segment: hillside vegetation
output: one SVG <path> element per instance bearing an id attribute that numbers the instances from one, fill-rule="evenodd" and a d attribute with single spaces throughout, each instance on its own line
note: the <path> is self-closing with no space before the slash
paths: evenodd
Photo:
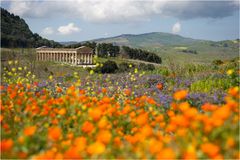
<path id="1" fill-rule="evenodd" d="M 134 48 L 138 48 L 146 50 L 155 53 L 162 58 L 164 64 L 168 59 L 173 60 L 177 63 L 208 63 L 212 63 L 212 61 L 220 59 L 224 60 L 228 60 L 233 58 L 238 57 L 239 49 L 239 39 L 233 40 L 217 41 L 199 40 L 183 37 L 175 34 L 158 32 L 151 32 L 153 33 L 148 33 L 135 35 L 131 34 L 126 34 L 114 37 L 91 40 L 97 43 L 112 43 L 115 45 L 124 46 L 128 46 Z"/>
<path id="2" fill-rule="evenodd" d="M 4 47 L 10 47 L 8 48 L 17 47 L 25 48 L 28 47 L 37 47 L 41 46 L 60 47 L 61 45 L 60 43 L 50 40 L 43 38 L 36 33 L 33 33 L 29 28 L 25 21 L 21 18 L 20 17 L 10 13 L 6 10 L 2 8 L 1 9 L 1 46 Z"/>

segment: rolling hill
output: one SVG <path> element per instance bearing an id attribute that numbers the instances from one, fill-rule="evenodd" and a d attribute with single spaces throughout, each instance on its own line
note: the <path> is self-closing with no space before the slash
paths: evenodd
<path id="1" fill-rule="evenodd" d="M 152 33 L 137 34 L 139 35 L 129 34 L 125 34 L 113 37 L 96 39 L 90 41 L 94 41 L 98 43 L 111 43 L 122 46 L 122 45 L 136 48 L 140 48 L 148 51 L 153 52 L 162 57 L 164 63 L 166 63 L 168 60 L 177 62 L 178 63 L 210 63 L 214 60 L 218 59 L 225 60 L 231 59 L 239 56 L 239 49 L 240 43 L 239 39 L 235 40 L 215 41 L 204 40 L 200 40 L 189 38 L 184 37 L 179 35 L 169 33 L 157 32 L 150 32 Z"/>
<path id="2" fill-rule="evenodd" d="M 138 35 L 130 34 L 125 34 L 113 37 L 108 38 L 104 38 L 92 40 L 98 43 L 114 43 L 117 45 L 125 45 L 135 47 L 141 47 L 154 46 L 173 45 L 179 45 L 192 44 L 196 42 L 200 42 L 203 40 L 198 40 L 190 38 L 186 38 L 179 35 L 169 33 L 159 32 L 150 32 L 152 33 L 136 34 Z"/>

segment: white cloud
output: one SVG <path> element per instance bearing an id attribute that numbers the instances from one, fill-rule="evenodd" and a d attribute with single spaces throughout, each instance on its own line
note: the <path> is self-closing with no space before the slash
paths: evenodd
<path id="1" fill-rule="evenodd" d="M 58 28 L 58 32 L 63 35 L 67 35 L 77 32 L 81 31 L 81 29 L 74 25 L 76 24 L 72 23 L 69 23 L 69 24 L 65 26 L 61 26 Z"/>
<path id="2" fill-rule="evenodd" d="M 142 21 L 150 19 L 152 15 L 167 16 L 176 17 L 181 19 L 200 18 L 198 17 L 207 18 L 218 18 L 225 17 L 231 15 L 235 11 L 239 9 L 239 3 L 236 2 L 239 0 L 227 1 L 216 1 L 182 0 L 175 1 L 163 0 L 97 0 L 80 0 L 58 1 L 41 1 L 38 0 L 34 1 L 10 1 L 10 6 L 9 10 L 14 13 L 25 18 L 26 17 L 33 17 L 37 18 L 46 17 L 55 17 L 61 15 L 67 16 L 72 18 L 74 16 L 78 18 L 93 22 L 109 22 L 114 23 L 127 22 Z"/>
<path id="3" fill-rule="evenodd" d="M 50 35 L 54 33 L 54 31 L 52 27 L 47 27 L 43 29 L 42 32 L 43 35 Z"/>
<path id="4" fill-rule="evenodd" d="M 172 33 L 177 33 L 181 31 L 181 24 L 178 22 L 174 24 L 172 28 Z"/>

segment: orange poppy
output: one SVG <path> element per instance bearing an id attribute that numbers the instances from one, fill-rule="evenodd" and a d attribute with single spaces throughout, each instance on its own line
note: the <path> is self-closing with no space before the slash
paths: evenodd
<path id="1" fill-rule="evenodd" d="M 31 126 L 24 129 L 24 135 L 27 136 L 32 136 L 35 132 L 37 128 L 35 127 L 37 126 Z"/>
<path id="2" fill-rule="evenodd" d="M 108 144 L 110 141 L 112 137 L 112 134 L 107 130 L 102 130 L 98 133 L 97 137 L 97 141 L 99 141 L 105 144 Z"/>
<path id="3" fill-rule="evenodd" d="M 89 116 L 95 121 L 97 121 L 101 118 L 102 112 L 99 108 L 94 108 L 90 110 L 89 111 Z"/>
<path id="4" fill-rule="evenodd" d="M 62 134 L 62 132 L 60 128 L 58 127 L 52 127 L 48 129 L 48 139 L 55 141 L 59 140 L 61 138 Z"/>
<path id="5" fill-rule="evenodd" d="M 215 156 L 219 153 L 220 149 L 217 145 L 210 143 L 205 143 L 201 145 L 201 150 L 211 158 Z"/>
<path id="6" fill-rule="evenodd" d="M 159 83 L 155 86 L 160 90 L 164 89 L 163 88 L 163 84 L 161 83 Z"/>
<path id="7" fill-rule="evenodd" d="M 181 100 L 185 99 L 188 93 L 187 90 L 178 90 L 180 91 L 176 91 L 173 95 L 173 98 L 176 100 Z"/>
<path id="8" fill-rule="evenodd" d="M 0 142 L 1 144 L 1 150 L 2 152 L 6 152 L 11 150 L 13 145 L 13 140 L 11 139 L 4 139 Z"/>
<path id="9" fill-rule="evenodd" d="M 94 127 L 94 126 L 91 122 L 87 121 L 85 122 L 84 122 L 82 127 L 82 131 L 86 133 L 91 133 L 93 131 Z"/>
<path id="10" fill-rule="evenodd" d="M 105 145 L 103 143 L 96 141 L 98 142 L 96 142 L 92 144 L 87 147 L 87 152 L 92 155 L 97 155 L 103 153 L 106 149 Z"/>

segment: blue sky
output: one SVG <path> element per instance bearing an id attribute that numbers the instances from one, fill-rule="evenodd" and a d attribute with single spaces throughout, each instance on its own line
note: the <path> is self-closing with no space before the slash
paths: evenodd
<path id="1" fill-rule="evenodd" d="M 27 23 L 32 31 L 37 33 L 46 38 L 58 41 L 81 41 L 94 39 L 98 38 L 116 36 L 122 34 L 136 34 L 152 32 L 165 32 L 177 34 L 187 37 L 198 39 L 217 40 L 235 39 L 239 37 L 239 0 L 229 1 L 193 1 L 188 0 L 182 1 L 152 0 L 145 1 L 135 0 L 86 0 L 54 1 L 32 0 L 30 1 L 2 1 L 1 6 L 11 12 L 23 18 Z"/>

